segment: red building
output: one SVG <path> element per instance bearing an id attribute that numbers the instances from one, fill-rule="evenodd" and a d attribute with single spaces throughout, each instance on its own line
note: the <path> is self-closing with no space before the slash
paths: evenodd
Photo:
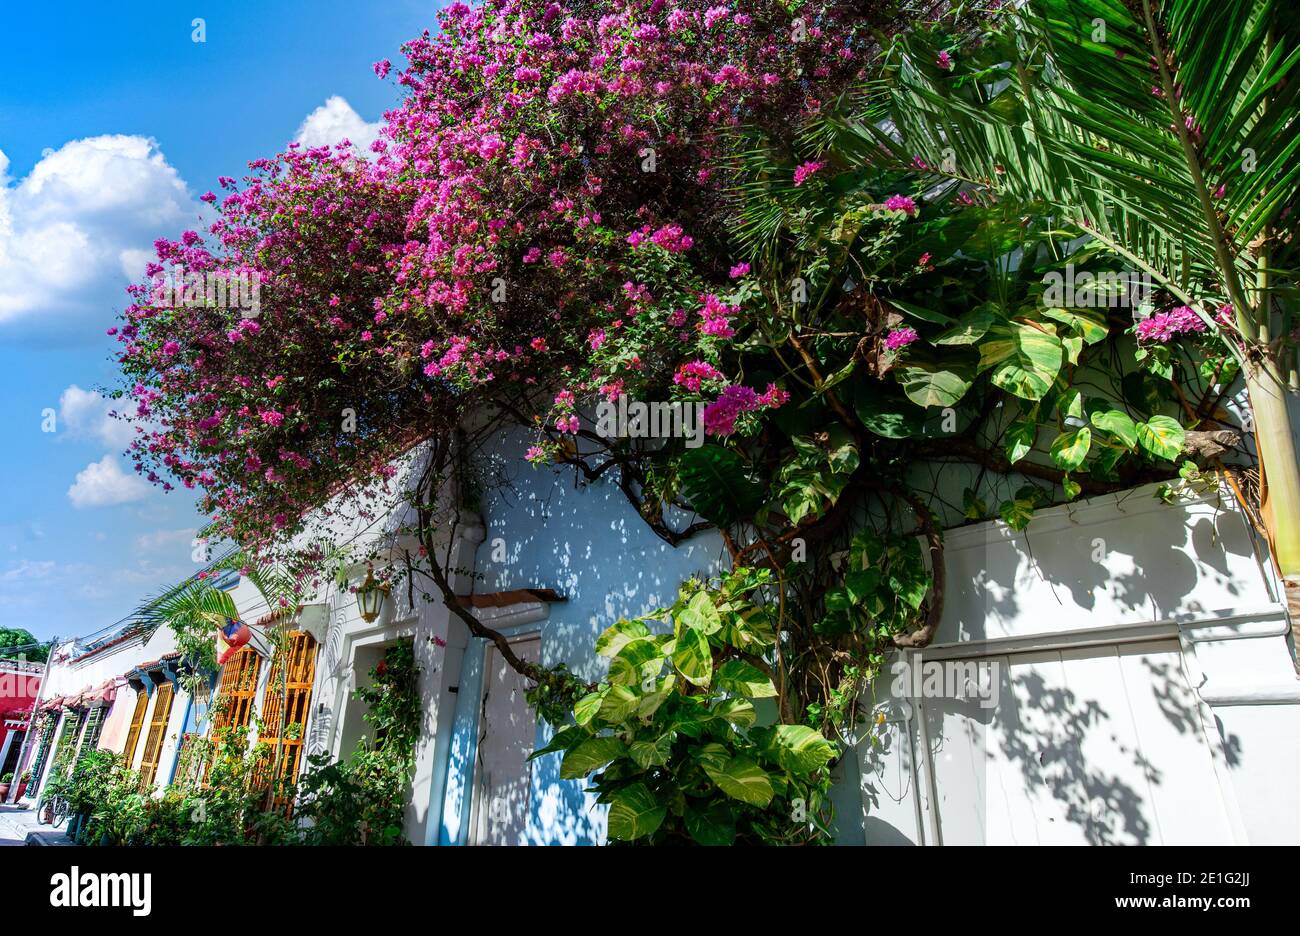
<path id="1" fill-rule="evenodd" d="M 39 695 L 44 664 L 12 660 L 0 660 L 0 779 L 12 773 L 17 782 L 17 766 L 33 705 Z"/>

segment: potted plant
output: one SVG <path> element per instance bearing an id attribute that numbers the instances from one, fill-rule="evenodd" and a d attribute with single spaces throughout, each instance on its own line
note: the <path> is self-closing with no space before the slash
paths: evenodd
<path id="1" fill-rule="evenodd" d="M 17 794 L 15 798 L 19 799 L 24 796 L 31 778 L 31 770 L 25 770 L 21 775 Z"/>
<path id="2" fill-rule="evenodd" d="M 0 779 L 0 803 L 7 800 L 13 778 L 13 772 L 7 772 Z"/>

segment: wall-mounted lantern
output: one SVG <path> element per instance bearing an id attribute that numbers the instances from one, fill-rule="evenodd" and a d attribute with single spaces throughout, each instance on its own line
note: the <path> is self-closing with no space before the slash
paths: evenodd
<path id="1" fill-rule="evenodd" d="M 379 616 L 390 591 L 389 583 L 376 581 L 373 575 L 373 571 L 368 569 L 365 581 L 357 587 L 356 594 L 361 617 L 367 623 L 373 623 Z"/>

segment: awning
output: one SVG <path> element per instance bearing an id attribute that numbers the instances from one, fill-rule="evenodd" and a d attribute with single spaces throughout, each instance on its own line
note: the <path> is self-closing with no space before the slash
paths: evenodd
<path id="1" fill-rule="evenodd" d="M 112 678 L 102 683 L 89 692 L 90 700 L 90 704 L 100 703 L 104 705 L 110 705 L 115 701 L 115 697 L 120 684 L 117 678 Z"/>

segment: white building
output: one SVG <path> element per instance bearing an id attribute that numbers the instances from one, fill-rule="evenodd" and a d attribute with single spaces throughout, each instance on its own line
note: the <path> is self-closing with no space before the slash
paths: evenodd
<path id="1" fill-rule="evenodd" d="M 872 722 L 837 766 L 836 809 L 841 842 L 871 844 L 1300 843 L 1300 819 L 1291 807 L 1290 782 L 1300 771 L 1300 697 L 1278 585 L 1263 549 L 1230 497 L 1164 505 L 1143 488 L 1043 511 L 1022 534 L 991 521 L 947 532 L 948 589 L 943 624 L 933 646 L 902 658 L 916 672 L 958 673 L 958 683 L 879 679 L 867 703 L 886 716 L 882 727 Z M 253 587 L 242 581 L 231 592 L 246 620 L 286 628 L 293 651 L 286 703 L 303 732 L 287 742 L 294 772 L 314 753 L 346 758 L 366 731 L 364 706 L 351 693 L 392 643 L 413 639 L 424 715 L 405 833 L 415 844 L 600 843 L 605 820 L 581 782 L 558 779 L 558 753 L 529 763 L 526 758 L 547 734 L 525 702 L 523 681 L 441 603 L 398 587 L 373 623 L 362 619 L 352 590 L 331 586 L 300 609 L 271 617 Z M 670 548 L 650 531 L 612 483 L 576 487 L 570 474 L 523 463 L 524 437 L 504 433 L 492 456 L 507 480 L 468 512 L 448 543 L 463 605 L 509 637 L 521 655 L 597 680 L 604 669 L 592 650 L 596 636 L 617 619 L 670 604 L 682 579 L 719 570 L 726 554 L 713 533 Z M 166 783 L 183 733 L 201 728 L 202 701 L 176 698 L 170 634 L 137 635 L 62 661 L 52 672 L 44 697 L 75 697 L 111 683 L 117 691 L 96 740 Z M 240 694 L 236 717 L 249 724 L 255 706 L 266 712 L 270 665 L 248 649 L 227 664 L 215 691 Z M 389 542 L 402 519 L 395 514 L 376 524 L 331 522 L 334 537 L 359 544 Z M 359 564 L 348 572 L 354 585 L 365 573 Z M 88 738 L 89 714 L 74 732 Z"/>

